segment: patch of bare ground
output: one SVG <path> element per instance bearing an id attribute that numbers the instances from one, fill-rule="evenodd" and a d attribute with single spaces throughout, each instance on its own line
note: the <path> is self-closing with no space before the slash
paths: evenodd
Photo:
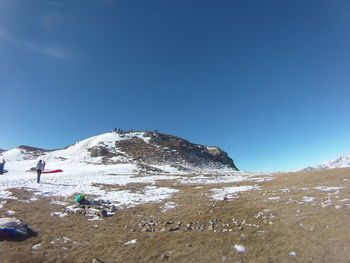
<path id="1" fill-rule="evenodd" d="M 90 262 L 95 257 L 104 262 L 349 262 L 350 254 L 350 169 L 336 169 L 330 170 L 280 174 L 275 175 L 275 180 L 264 182 L 248 182 L 204 185 L 192 184 L 180 184 L 175 180 L 159 180 L 156 185 L 180 189 L 179 193 L 161 203 L 146 204 L 131 208 L 120 209 L 114 216 L 95 221 L 88 221 L 86 216 L 78 214 L 68 215 L 62 218 L 50 216 L 50 213 L 57 211 L 64 207 L 50 203 L 51 198 L 41 198 L 29 203 L 19 201 L 30 198 L 31 194 L 22 189 L 12 191 L 21 200 L 8 200 L 0 210 L 0 214 L 4 215 L 8 209 L 15 211 L 15 216 L 27 223 L 38 234 L 20 242 L 0 241 L 1 262 Z M 210 189 L 233 186 L 259 184 L 259 190 L 238 193 L 236 197 L 217 201 L 212 199 Z M 143 188 L 143 184 L 124 186 L 128 190 Z M 239 252 L 233 247 L 240 244 L 245 247 L 245 252 Z M 126 241 L 137 239 L 135 244 L 125 245 Z M 42 244 L 37 250 L 31 250 L 35 244 Z"/>

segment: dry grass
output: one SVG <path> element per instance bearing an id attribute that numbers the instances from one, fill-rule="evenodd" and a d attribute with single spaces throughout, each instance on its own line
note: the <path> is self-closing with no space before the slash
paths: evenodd
<path id="1" fill-rule="evenodd" d="M 27 223 L 38 234 L 22 242 L 0 241 L 0 262 L 90 262 L 94 258 L 98 258 L 104 262 L 349 262 L 350 254 L 350 206 L 345 206 L 350 203 L 339 200 L 349 198 L 350 185 L 350 169 L 331 170 L 284 174 L 277 175 L 275 180 L 259 183 L 261 190 L 240 193 L 236 199 L 213 201 L 209 196 L 211 188 L 242 185 L 254 185 L 254 182 L 205 185 L 200 189 L 195 185 L 176 184 L 174 180 L 158 181 L 159 186 L 169 186 L 182 191 L 163 203 L 149 204 L 120 210 L 112 217 L 97 221 L 88 221 L 84 215 L 71 215 L 61 218 L 50 216 L 52 212 L 59 211 L 62 207 L 50 203 L 50 199 L 41 199 L 29 203 L 18 201 L 30 198 L 32 194 L 23 190 L 13 191 L 20 200 L 9 200 L 0 211 L 1 215 L 10 209 L 16 211 L 15 215 Z M 143 232 L 139 222 L 150 220 L 162 224 L 155 227 L 158 232 Z M 234 232 L 216 232 L 208 230 L 209 221 L 219 218 L 217 230 L 232 229 Z M 329 192 L 319 191 L 313 187 L 322 186 L 344 186 L 338 193 L 334 190 Z M 182 227 L 191 222 L 194 225 L 205 225 L 206 229 L 202 232 L 195 230 L 186 230 Z M 178 221 L 182 222 L 180 230 L 171 232 L 160 232 L 160 229 L 174 227 Z M 175 208 L 162 212 L 164 203 L 170 201 L 177 203 Z M 232 247 L 238 243 L 246 247 L 246 253 L 239 253 Z M 314 204 L 302 202 L 305 196 L 316 198 Z M 242 228 L 232 224 L 232 217 L 237 221 L 246 221 Z M 123 189 L 138 189 L 144 185 L 128 185 Z M 125 246 L 124 243 L 137 238 L 136 245 Z M 266 209 L 270 212 L 263 212 L 266 217 L 256 218 L 257 214 Z M 38 250 L 31 250 L 32 246 L 40 242 L 41 246 Z M 175 222 L 166 226 L 162 223 L 170 220 Z M 64 243 L 63 236 L 73 240 Z M 291 251 L 296 251 L 296 256 L 289 256 Z M 323 207 L 328 203 L 330 198 L 333 204 Z M 231 224 L 227 227 L 221 227 L 222 224 Z M 269 199 L 278 195 L 279 199 Z M 292 190 L 281 190 L 288 188 Z"/>

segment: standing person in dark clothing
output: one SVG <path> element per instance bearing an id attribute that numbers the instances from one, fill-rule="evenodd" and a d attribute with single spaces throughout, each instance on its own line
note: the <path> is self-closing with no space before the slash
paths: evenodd
<path id="1" fill-rule="evenodd" d="M 37 183 L 40 183 L 40 177 L 45 165 L 43 161 L 42 160 L 38 160 L 40 161 L 38 162 L 36 167 L 37 175 Z"/>
<path id="2" fill-rule="evenodd" d="M 0 162 L 0 174 L 3 174 L 4 172 L 4 167 L 5 163 L 6 163 L 4 159 L 3 159 L 1 164 Z"/>

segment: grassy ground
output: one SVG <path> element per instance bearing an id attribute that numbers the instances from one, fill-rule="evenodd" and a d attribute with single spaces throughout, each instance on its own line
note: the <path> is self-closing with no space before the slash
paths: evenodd
<path id="1" fill-rule="evenodd" d="M 64 206 L 50 204 L 51 199 L 40 199 L 29 203 L 21 201 L 29 198 L 34 194 L 23 190 L 12 190 L 18 200 L 8 200 L 0 210 L 0 215 L 4 216 L 9 209 L 15 211 L 15 216 L 24 220 L 37 234 L 23 241 L 0 241 L 0 262 L 91 262 L 94 257 L 104 262 L 262 262 L 349 262 L 350 252 L 350 168 L 339 169 L 283 174 L 275 175 L 275 180 L 258 183 L 254 182 L 202 185 L 200 189 L 197 185 L 179 184 L 173 180 L 157 182 L 161 186 L 170 186 L 182 191 L 162 203 L 150 204 L 118 210 L 114 216 L 97 221 L 88 221 L 86 216 L 75 214 L 66 216 L 62 218 L 51 216 L 50 213 L 60 211 Z M 257 184 L 261 186 L 260 190 L 239 193 L 236 198 L 226 200 L 212 201 L 210 188 Z M 323 191 L 313 188 L 318 186 L 344 187 L 338 190 Z M 175 208 L 164 211 L 164 202 L 176 202 Z M 245 246 L 245 253 L 238 252 L 233 246 L 240 245 Z M 129 185 L 131 190 L 136 191 L 144 185 Z M 127 245 L 123 243 L 135 239 L 137 244 Z M 181 228 L 176 231 L 167 231 L 177 225 Z M 35 244 L 41 244 L 40 248 L 32 250 Z M 211 220 L 217 222 L 211 230 Z M 186 229 L 186 225 L 191 227 L 200 229 Z M 149 228 L 156 232 L 144 232 Z"/>

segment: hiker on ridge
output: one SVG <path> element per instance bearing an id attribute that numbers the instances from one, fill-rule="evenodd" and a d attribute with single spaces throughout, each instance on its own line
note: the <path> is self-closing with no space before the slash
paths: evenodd
<path id="1" fill-rule="evenodd" d="M 0 163 L 0 174 L 3 174 L 4 172 L 4 166 L 6 162 L 3 158 L 2 163 Z"/>
<path id="2" fill-rule="evenodd" d="M 45 162 L 41 161 L 43 160 L 38 160 L 40 161 L 38 162 L 36 167 L 37 175 L 37 183 L 40 183 L 40 177 L 45 165 Z"/>

